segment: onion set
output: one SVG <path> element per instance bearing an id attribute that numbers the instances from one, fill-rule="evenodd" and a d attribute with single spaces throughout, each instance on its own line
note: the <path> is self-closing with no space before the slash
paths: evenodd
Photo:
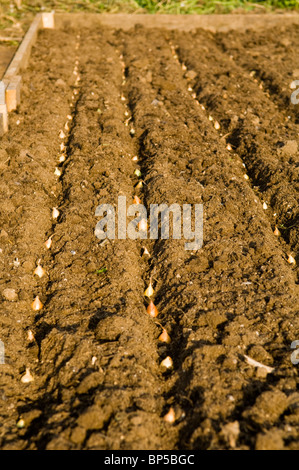
<path id="1" fill-rule="evenodd" d="M 147 289 L 145 290 L 144 295 L 149 298 L 153 296 L 154 292 L 154 290 L 152 286 L 152 282 L 150 280 L 150 283 Z"/>
<path id="2" fill-rule="evenodd" d="M 37 277 L 41 278 L 45 275 L 45 271 L 40 264 L 40 261 L 39 261 L 37 266 L 35 270 L 34 271 L 34 275 L 39 276 Z"/>
<path id="3" fill-rule="evenodd" d="M 162 334 L 158 337 L 159 341 L 167 344 L 171 343 L 171 339 L 166 329 L 165 328 L 161 328 L 163 329 Z"/>
<path id="4" fill-rule="evenodd" d="M 152 300 L 151 299 L 149 306 L 148 304 L 147 311 L 148 315 L 152 317 L 152 318 L 156 318 L 159 314 L 157 307 L 155 306 Z"/>
<path id="5" fill-rule="evenodd" d="M 59 210 L 57 208 L 53 208 L 52 213 L 52 217 L 54 220 L 58 218 L 60 214 Z"/>
<path id="6" fill-rule="evenodd" d="M 146 232 L 148 228 L 147 220 L 145 219 L 143 219 L 139 222 L 138 227 L 139 231 L 144 232 Z"/>
<path id="7" fill-rule="evenodd" d="M 274 235 L 278 237 L 282 235 L 281 234 L 277 226 L 276 228 L 275 226 Z"/>
<path id="8" fill-rule="evenodd" d="M 173 368 L 173 361 L 171 357 L 169 356 L 168 356 L 160 363 L 162 364 L 160 364 L 163 369 L 169 370 Z"/>
<path id="9" fill-rule="evenodd" d="M 21 381 L 21 382 L 25 384 L 34 381 L 34 379 L 30 372 L 30 369 L 28 368 L 26 368 L 26 371 L 24 375 L 22 376 Z"/>
<path id="10" fill-rule="evenodd" d="M 35 311 L 40 311 L 43 307 L 43 305 L 38 296 L 37 296 L 31 305 L 32 309 Z"/>
<path id="11" fill-rule="evenodd" d="M 52 244 L 52 240 L 53 234 L 45 243 L 46 248 L 49 249 L 51 248 Z"/>
<path id="12" fill-rule="evenodd" d="M 141 204 L 141 201 L 139 197 L 135 195 L 133 200 L 133 204 Z"/>
<path id="13" fill-rule="evenodd" d="M 174 409 L 172 407 L 168 410 L 170 411 L 165 415 L 163 419 L 170 424 L 173 424 L 175 422 L 176 418 Z"/>

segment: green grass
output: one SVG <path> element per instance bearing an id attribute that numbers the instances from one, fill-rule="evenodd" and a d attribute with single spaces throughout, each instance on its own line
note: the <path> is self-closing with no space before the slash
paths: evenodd
<path id="1" fill-rule="evenodd" d="M 278 9 L 299 10 L 299 0 L 106 0 L 102 1 L 96 0 L 22 0 L 20 8 L 16 7 L 18 0 L 1 0 L 0 5 L 0 29 L 13 29 L 19 21 L 26 29 L 26 25 L 31 21 L 34 14 L 41 11 L 50 11 L 54 9 L 57 11 L 72 12 L 84 11 L 98 13 L 106 12 L 115 13 L 123 12 L 130 13 L 149 13 L 172 14 L 206 14 L 240 12 L 262 12 L 273 11 Z"/>
<path id="2" fill-rule="evenodd" d="M 10 5 L 15 3 L 13 0 L 1 0 L 0 9 L 7 14 L 14 14 L 17 16 L 27 11 L 36 12 L 44 9 L 49 10 L 53 9 L 67 11 L 73 11 L 114 12 L 124 11 L 129 12 L 166 13 L 178 13 L 182 14 L 197 13 L 201 14 L 212 13 L 227 13 L 237 9 L 254 10 L 295 9 L 299 9 L 299 0 L 106 0 L 102 1 L 96 0 L 23 0 L 22 5 L 20 9 L 15 8 L 15 12 L 11 11 Z"/>

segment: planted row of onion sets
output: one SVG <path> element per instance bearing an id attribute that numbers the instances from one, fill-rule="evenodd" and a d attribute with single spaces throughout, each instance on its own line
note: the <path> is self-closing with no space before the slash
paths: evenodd
<path id="1" fill-rule="evenodd" d="M 60 178 L 62 175 L 61 165 L 65 162 L 67 158 L 65 140 L 66 142 L 70 129 L 70 124 L 73 119 L 72 112 L 71 110 L 70 112 L 66 117 L 66 121 L 64 126 L 59 133 L 59 138 L 61 141 L 59 148 L 60 150 L 56 169 L 55 167 L 54 175 Z M 73 87 L 73 93 L 71 98 L 70 107 L 72 111 L 78 98 L 80 82 L 79 67 L 79 61 L 77 56 L 76 58 L 73 73 L 75 80 Z M 37 265 L 33 273 L 33 275 L 38 277 L 40 279 L 44 277 L 46 273 L 41 264 L 41 260 L 38 260 Z M 32 310 L 36 312 L 41 311 L 43 307 L 43 303 L 37 295 L 31 305 Z M 32 382 L 34 379 L 29 368 L 26 368 L 25 374 L 21 377 L 21 381 L 26 384 Z M 54 235 L 51 235 L 46 241 L 44 245 L 47 250 L 51 250 Z M 56 222 L 60 214 L 59 210 L 55 206 L 52 210 L 52 220 Z M 27 340 L 30 344 L 35 341 L 34 335 L 30 329 L 27 334 Z M 78 34 L 75 49 L 78 50 L 80 43 L 80 36 Z M 17 427 L 22 427 L 21 419 Z"/>
<path id="2" fill-rule="evenodd" d="M 177 52 L 178 46 L 173 45 L 173 42 L 169 41 L 170 46 L 172 55 L 177 64 L 181 66 L 183 72 L 187 72 L 187 67 L 185 64 L 180 62 Z M 190 84 L 188 86 L 188 92 L 192 93 L 191 95 L 194 100 L 198 106 L 200 106 L 203 111 L 207 111 L 206 110 L 205 106 L 200 103 L 197 98 L 197 95 L 194 91 Z M 219 132 L 221 129 L 220 123 L 216 120 L 210 115 L 208 115 L 208 120 L 213 123 L 214 127 Z M 288 263 L 292 265 L 296 265 L 296 260 L 290 252 L 287 256 Z M 282 235 L 279 229 L 276 225 L 273 233 L 276 237 L 280 237 Z M 267 202 L 263 202 L 263 210 L 269 210 L 269 205 Z M 226 148 L 229 152 L 233 150 L 231 144 L 227 143 Z M 247 173 L 244 173 L 244 180 L 249 181 L 250 179 Z M 221 132 L 219 136 L 223 139 L 226 139 L 227 135 L 223 136 Z M 246 170 L 246 165 L 243 161 L 243 166 Z M 273 213 L 274 217 L 276 217 L 277 213 Z M 259 87 L 263 90 L 262 86 Z M 255 82 L 258 80 L 254 80 Z"/>
<path id="3" fill-rule="evenodd" d="M 155 320 L 159 316 L 159 312 L 153 301 L 153 297 L 155 292 L 151 278 L 148 286 L 144 292 L 144 296 L 150 300 L 146 310 L 148 315 Z M 132 120 L 132 117 L 128 107 L 126 98 L 123 93 L 121 96 L 121 100 L 125 107 L 125 124 L 127 128 Z M 162 343 L 168 344 L 171 343 L 171 339 L 166 329 L 157 321 L 154 322 L 161 327 L 162 331 L 158 339 Z M 173 362 L 172 357 L 168 356 L 162 360 L 160 364 L 162 371 L 171 371 L 173 367 Z M 167 422 L 172 424 L 176 421 L 175 410 L 171 407 L 163 419 Z M 136 168 L 134 175 L 140 179 L 134 188 L 138 189 L 142 189 L 144 183 L 142 179 L 142 174 L 139 168 Z M 126 84 L 125 65 L 122 54 L 120 54 L 120 60 L 122 71 L 123 86 Z M 143 219 L 139 221 L 138 227 L 139 231 L 147 231 L 148 227 L 147 220 Z M 140 204 L 142 203 L 139 197 L 136 194 L 133 199 L 133 204 Z M 147 248 L 144 246 L 142 254 L 150 258 L 151 256 Z M 130 134 L 133 138 L 135 134 L 135 128 L 131 125 Z M 138 162 L 138 157 L 136 154 L 132 159 L 133 162 Z"/>

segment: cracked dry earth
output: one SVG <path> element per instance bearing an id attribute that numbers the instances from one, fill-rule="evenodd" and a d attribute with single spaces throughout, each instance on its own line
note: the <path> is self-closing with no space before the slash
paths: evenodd
<path id="1" fill-rule="evenodd" d="M 1 210 L 0 242 L 1 298 L 0 337 L 5 347 L 5 364 L 0 365 L 0 449 L 103 449 L 114 450 L 299 449 L 299 408 L 298 367 L 291 362 L 291 343 L 299 339 L 298 294 L 298 268 L 299 108 L 290 103 L 290 85 L 298 73 L 298 26 L 287 30 L 222 34 L 169 32 L 138 27 L 128 33 L 105 28 L 81 31 L 74 29 L 41 32 L 25 74 L 21 108 L 10 116 L 10 132 L 0 140 Z M 95 208 L 102 202 L 116 205 L 119 194 L 132 201 L 136 194 L 147 208 L 153 203 L 204 204 L 204 247 L 196 253 L 184 250 L 185 240 L 116 240 L 102 244 L 95 236 Z M 153 298 L 160 314 L 155 320 L 146 313 L 148 302 L 144 294 L 151 278 L 155 292 Z M 161 368 L 161 361 L 170 355 L 174 366 L 166 371 Z M 159 341 L 163 327 L 169 333 L 171 343 Z M 39 264 L 46 274 L 41 278 L 33 274 Z M 43 307 L 33 311 L 32 303 L 37 296 Z M 173 423 L 164 419 L 171 414 Z"/>

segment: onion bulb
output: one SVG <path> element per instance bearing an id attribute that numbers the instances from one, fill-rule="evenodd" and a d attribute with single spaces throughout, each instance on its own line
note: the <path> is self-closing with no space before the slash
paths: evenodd
<path id="1" fill-rule="evenodd" d="M 161 341 L 161 342 L 169 344 L 171 341 L 171 339 L 166 329 L 163 328 L 163 332 L 162 333 L 159 337 L 159 341 Z"/>
<path id="2" fill-rule="evenodd" d="M 144 249 L 143 254 L 144 255 L 146 255 L 150 257 L 150 254 L 147 248 L 145 247 L 143 247 L 143 251 Z"/>
<path id="3" fill-rule="evenodd" d="M 220 129 L 220 125 L 218 121 L 217 120 L 214 124 L 214 128 L 217 130 L 219 130 Z"/>
<path id="4" fill-rule="evenodd" d="M 161 365 L 161 367 L 166 369 L 168 370 L 172 368 L 173 366 L 173 361 L 171 357 L 169 356 L 167 357 L 162 361 L 160 365 Z"/>
<path id="5" fill-rule="evenodd" d="M 34 342 L 35 339 L 33 334 L 31 330 L 29 330 L 27 334 L 27 341 L 30 343 Z"/>
<path id="6" fill-rule="evenodd" d="M 60 138 L 63 139 L 66 137 L 65 133 L 61 130 L 60 134 L 59 135 Z"/>
<path id="7" fill-rule="evenodd" d="M 172 407 L 168 410 L 170 411 L 165 415 L 163 419 L 165 419 L 163 420 L 169 423 L 172 424 L 175 422 L 176 418 L 174 409 Z"/>
<path id="8" fill-rule="evenodd" d="M 26 371 L 24 375 L 22 376 L 21 381 L 23 383 L 29 383 L 33 381 L 34 381 L 34 379 L 30 372 L 30 369 L 28 368 L 26 368 Z"/>
<path id="9" fill-rule="evenodd" d="M 45 243 L 46 248 L 49 249 L 51 248 L 52 244 L 52 235 Z"/>
<path id="10" fill-rule="evenodd" d="M 154 294 L 154 289 L 153 289 L 151 281 L 150 282 L 149 287 L 145 290 L 144 295 L 149 298 L 153 296 L 152 295 Z"/>
<path id="11" fill-rule="evenodd" d="M 17 428 L 19 429 L 23 429 L 25 427 L 25 423 L 24 419 L 20 419 L 17 423 Z"/>
<path id="12" fill-rule="evenodd" d="M 38 311 L 42 309 L 43 307 L 43 305 L 38 296 L 37 296 L 31 305 L 31 306 L 34 311 Z"/>
<path id="13" fill-rule="evenodd" d="M 288 258 L 288 263 L 291 264 L 296 264 L 296 261 L 292 255 L 290 254 Z"/>
<path id="14" fill-rule="evenodd" d="M 143 219 L 139 222 L 138 227 L 139 231 L 141 231 L 146 232 L 148 228 L 147 220 L 145 219 Z"/>
<path id="15" fill-rule="evenodd" d="M 58 218 L 60 214 L 57 208 L 53 208 L 52 214 L 52 218 L 55 219 L 57 219 Z"/>
<path id="16" fill-rule="evenodd" d="M 281 234 L 278 228 L 276 227 L 275 226 L 274 235 L 278 237 L 281 235 Z"/>
<path id="17" fill-rule="evenodd" d="M 138 196 L 134 196 L 133 203 L 134 204 L 141 204 L 141 201 L 139 197 Z"/>
<path id="18" fill-rule="evenodd" d="M 38 261 L 38 264 L 35 270 L 34 271 L 34 275 L 36 275 L 40 278 L 41 278 L 45 275 L 45 271 L 39 263 Z"/>
<path id="19" fill-rule="evenodd" d="M 159 314 L 158 311 L 157 307 L 154 304 L 152 300 L 147 308 L 147 312 L 152 318 L 156 318 L 158 315 Z"/>

